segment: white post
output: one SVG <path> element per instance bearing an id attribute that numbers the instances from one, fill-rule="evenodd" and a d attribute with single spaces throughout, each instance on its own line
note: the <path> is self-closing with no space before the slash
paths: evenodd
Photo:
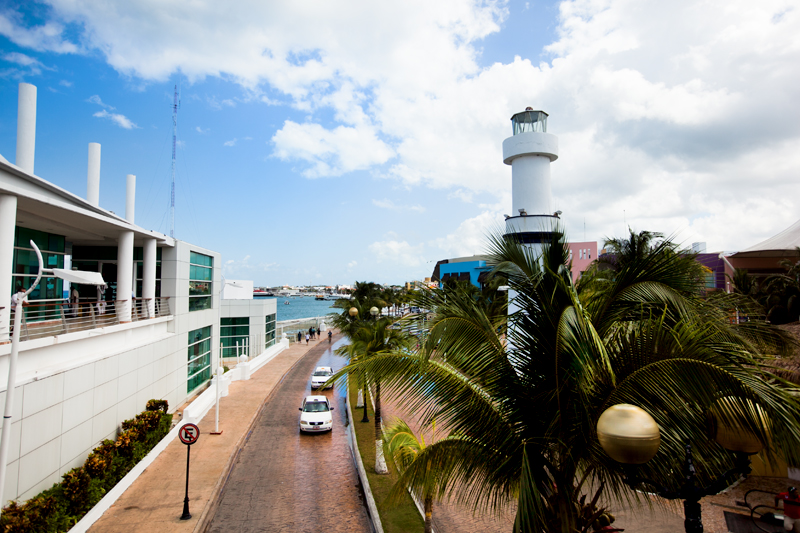
<path id="1" fill-rule="evenodd" d="M 101 152 L 101 145 L 98 143 L 89 143 L 88 148 L 87 190 L 87 201 L 94 206 L 99 206 L 100 176 Z"/>
<path id="2" fill-rule="evenodd" d="M 13 263 L 13 256 L 17 207 L 17 197 L 9 195 L 0 195 L 0 301 L 5 303 L 0 305 L 0 343 L 8 342 L 10 330 L 10 308 L 6 302 L 10 302 L 11 296 L 15 289 L 12 285 Z"/>
<path id="3" fill-rule="evenodd" d="M 236 344 L 236 357 L 237 365 L 240 361 L 240 355 L 239 342 L 237 339 Z"/>
<path id="4" fill-rule="evenodd" d="M 126 177 L 126 202 L 125 219 L 133 225 L 135 218 L 135 198 L 136 176 L 129 173 Z"/>
<path id="5" fill-rule="evenodd" d="M 18 95 L 18 121 L 16 155 L 15 162 L 17 166 L 30 174 L 34 173 L 35 138 L 36 126 L 36 116 L 37 90 L 36 86 L 26 83 L 20 83 Z"/>
<path id="6" fill-rule="evenodd" d="M 220 366 L 218 366 L 216 374 L 216 397 L 215 420 L 215 430 L 212 434 L 218 435 L 222 433 L 219 428 L 219 413 L 220 391 L 222 377 L 224 373 L 224 369 Z"/>
<path id="7" fill-rule="evenodd" d="M 117 316 L 120 323 L 131 323 L 132 287 L 134 236 L 133 231 L 122 231 L 118 240 L 117 290 L 116 298 Z"/>
<path id="8" fill-rule="evenodd" d="M 157 243 L 155 238 L 145 238 L 143 246 L 143 261 L 142 298 L 144 298 L 147 306 L 147 314 L 149 318 L 155 317 L 156 277 L 157 255 Z"/>
<path id="9" fill-rule="evenodd" d="M 41 255 L 37 245 L 31 240 L 30 242 L 37 255 L 39 266 L 38 274 L 34 282 L 22 297 L 18 298 L 16 303 L 14 325 L 11 350 L 9 358 L 8 379 L 5 403 L 2 429 L 0 433 L 0 495 L 4 495 L 5 480 L 7 469 L 7 461 L 13 413 L 14 391 L 16 383 L 16 369 L 18 357 L 20 332 L 23 309 L 23 302 L 38 284 L 41 278 L 43 263 Z M 0 504 L 0 514 L 3 508 Z"/>

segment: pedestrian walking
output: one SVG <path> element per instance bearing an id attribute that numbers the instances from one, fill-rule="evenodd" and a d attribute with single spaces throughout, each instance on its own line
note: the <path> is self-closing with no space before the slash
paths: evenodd
<path id="1" fill-rule="evenodd" d="M 328 335 L 329 344 L 331 343 L 332 335 L 332 331 L 330 330 L 328 330 L 327 337 Z"/>
<path id="2" fill-rule="evenodd" d="M 297 343 L 301 343 L 302 341 L 302 333 L 303 332 L 299 331 L 297 333 Z"/>
<path id="3" fill-rule="evenodd" d="M 305 338 L 307 346 L 309 343 L 310 335 L 308 334 L 306 334 Z"/>

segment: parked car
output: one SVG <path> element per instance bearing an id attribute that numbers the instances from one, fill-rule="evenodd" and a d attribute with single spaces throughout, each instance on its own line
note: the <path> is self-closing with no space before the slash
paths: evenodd
<path id="1" fill-rule="evenodd" d="M 314 389 L 320 388 L 333 374 L 332 367 L 321 366 L 316 368 L 312 375 L 311 380 L 311 388 Z M 333 383 L 331 383 L 327 388 L 333 388 Z"/>
<path id="2" fill-rule="evenodd" d="M 299 409 L 302 413 L 300 418 L 299 427 L 301 432 L 311 432 L 332 431 L 332 415 L 331 411 L 334 410 L 329 401 L 325 396 L 313 395 L 305 398 L 302 405 Z"/>

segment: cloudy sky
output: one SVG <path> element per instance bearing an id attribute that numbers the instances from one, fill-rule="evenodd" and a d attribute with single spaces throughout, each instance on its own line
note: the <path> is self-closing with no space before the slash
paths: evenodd
<path id="1" fill-rule="evenodd" d="M 796 0 L 738 1 L 579 0 L 559 2 L 454 0 L 386 2 L 329 0 L 294 2 L 183 0 L 55 0 L 23 2 L 0 0 L 0 154 L 14 162 L 18 82 L 38 85 L 36 174 L 84 197 L 88 142 L 102 143 L 100 205 L 124 213 L 125 174 L 137 174 L 137 224 L 168 233 L 173 87 L 180 86 L 175 237 L 222 252 L 226 278 L 251 279 L 260 285 L 353 283 L 354 279 L 396 283 L 429 275 L 438 259 L 481 253 L 485 232 L 498 225 L 511 208 L 511 171 L 502 161 L 501 143 L 511 134 L 510 115 L 529 106 L 549 112 L 548 131 L 559 136 L 560 158 L 552 164 L 553 210 L 561 210 L 571 240 L 580 241 L 623 235 L 628 227 L 674 234 L 684 244 L 705 240 L 709 251 L 744 249 L 776 233 L 800 218 L 800 13 Z"/>

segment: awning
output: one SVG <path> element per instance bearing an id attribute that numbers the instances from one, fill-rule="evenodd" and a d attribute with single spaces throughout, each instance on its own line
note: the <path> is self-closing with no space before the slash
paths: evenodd
<path id="1" fill-rule="evenodd" d="M 76 270 L 59 269 L 54 268 L 52 269 L 44 269 L 45 275 L 48 271 L 52 271 L 53 275 L 63 280 L 69 281 L 70 283 L 105 286 L 105 282 L 102 277 L 101 273 Z"/>
<path id="2" fill-rule="evenodd" d="M 470 280 L 470 273 L 468 272 L 464 272 L 459 274 L 458 279 L 460 281 L 465 281 L 469 282 Z"/>

